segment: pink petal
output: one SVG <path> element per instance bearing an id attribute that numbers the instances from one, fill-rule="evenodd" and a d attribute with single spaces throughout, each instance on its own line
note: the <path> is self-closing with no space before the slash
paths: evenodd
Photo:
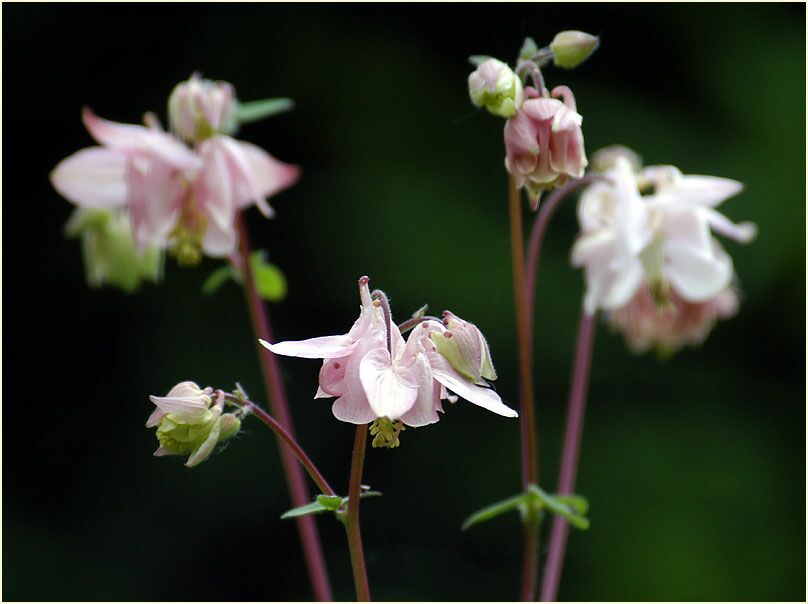
<path id="1" fill-rule="evenodd" d="M 260 198 L 255 200 L 259 206 L 264 197 L 270 197 L 291 186 L 298 180 L 300 173 L 299 167 L 279 161 L 258 146 L 240 141 L 233 141 L 239 147 L 245 159 L 254 183 L 254 189 Z M 246 190 L 241 192 L 238 201 L 240 207 L 245 207 L 253 201 Z"/>
<path id="2" fill-rule="evenodd" d="M 153 427 L 159 424 L 165 413 L 163 410 L 158 407 L 152 413 L 147 420 L 145 427 L 149 428 Z"/>
<path id="3" fill-rule="evenodd" d="M 300 341 L 285 341 L 274 344 L 262 340 L 258 341 L 266 348 L 276 354 L 304 358 L 337 358 L 346 356 L 352 353 L 357 344 L 344 334 L 336 336 L 323 336 Z"/>
<path id="4" fill-rule="evenodd" d="M 208 411 L 207 405 L 201 401 L 187 398 L 149 396 L 150 400 L 165 414 L 171 414 L 180 420 L 191 423 L 202 420 Z"/>
<path id="5" fill-rule="evenodd" d="M 168 455 L 174 455 L 176 454 L 167 449 L 162 446 L 160 446 L 154 451 L 153 455 L 157 457 L 167 456 Z"/>
<path id="6" fill-rule="evenodd" d="M 412 371 L 408 367 L 393 366 L 388 350 L 377 348 L 367 353 L 360 362 L 359 371 L 360 380 L 370 406 L 378 417 L 387 417 L 391 419 L 397 419 L 411 409 L 415 402 L 418 395 L 418 386 Z"/>
<path id="7" fill-rule="evenodd" d="M 435 423 L 440 419 L 436 411 L 440 406 L 440 384 L 433 379 L 432 372 L 424 354 L 419 354 L 413 371 L 418 385 L 418 394 L 415 402 L 411 409 L 400 417 L 406 425 L 413 427 L 419 427 Z"/>
<path id="8" fill-rule="evenodd" d="M 332 406 L 332 412 L 337 420 L 359 425 L 370 423 L 378 417 L 370 407 L 365 397 L 353 397 L 345 395 L 336 400 Z"/>
<path id="9" fill-rule="evenodd" d="M 64 197 L 79 206 L 90 208 L 109 208 L 125 205 L 127 192 L 125 179 L 126 165 L 126 155 L 120 152 L 99 147 L 92 147 L 78 151 L 59 163 L 50 175 L 51 182 L 56 190 Z"/>
<path id="10" fill-rule="evenodd" d="M 321 391 L 327 396 L 340 397 L 343 393 L 343 382 L 345 377 L 347 362 L 341 357 L 336 359 L 325 359 L 321 368 L 319 375 L 319 386 Z"/>
<path id="11" fill-rule="evenodd" d="M 517 412 L 503 404 L 499 396 L 493 390 L 475 385 L 460 376 L 442 356 L 435 352 L 428 352 L 427 356 L 434 378 L 449 389 L 470 402 L 502 416 L 509 417 L 518 417 Z"/>
<path id="12" fill-rule="evenodd" d="M 132 157 L 127 164 L 126 179 L 128 190 L 128 201 L 135 238 L 140 246 L 152 243 L 159 245 L 164 244 L 169 234 L 175 226 L 179 215 L 181 199 L 184 192 L 184 186 L 181 175 L 168 164 L 155 157 Z"/>

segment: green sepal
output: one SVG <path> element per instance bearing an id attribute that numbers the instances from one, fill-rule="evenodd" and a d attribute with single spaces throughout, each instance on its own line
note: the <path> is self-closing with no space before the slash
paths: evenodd
<path id="1" fill-rule="evenodd" d="M 472 55 L 468 57 L 468 62 L 477 67 L 486 61 L 493 58 L 487 55 Z"/>
<path id="2" fill-rule="evenodd" d="M 535 518 L 537 514 L 542 514 L 544 510 L 564 517 L 573 527 L 583 530 L 589 529 L 590 522 L 585 516 L 588 510 L 588 501 L 580 495 L 549 495 L 536 485 L 530 485 L 528 491 L 500 501 L 485 507 L 470 515 L 461 526 L 461 530 L 465 530 L 472 526 L 492 519 L 498 516 L 513 510 L 519 511 L 523 521 Z"/>
<path id="3" fill-rule="evenodd" d="M 244 102 L 239 102 L 235 111 L 235 118 L 238 123 L 247 123 L 257 121 L 285 112 L 292 110 L 294 107 L 294 100 L 287 98 L 272 98 L 268 99 Z"/>
<path id="4" fill-rule="evenodd" d="M 206 278 L 202 286 L 202 293 L 207 296 L 211 295 L 220 289 L 226 283 L 230 280 L 241 283 L 241 273 L 231 265 L 227 264 L 216 269 Z"/>
<path id="5" fill-rule="evenodd" d="M 293 518 L 325 512 L 334 512 L 339 519 L 349 501 L 348 497 L 321 495 L 317 496 L 316 500 L 306 505 L 291 509 L 281 515 L 281 519 Z M 378 491 L 366 491 L 359 494 L 361 498 L 380 496 L 383 494 Z"/>
<path id="6" fill-rule="evenodd" d="M 530 60 L 534 58 L 539 52 L 539 48 L 534 40 L 530 37 L 526 37 L 521 48 L 519 53 L 520 59 L 525 60 Z"/>

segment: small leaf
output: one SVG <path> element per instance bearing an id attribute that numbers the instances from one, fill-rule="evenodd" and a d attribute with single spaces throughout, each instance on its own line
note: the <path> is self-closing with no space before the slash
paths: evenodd
<path id="1" fill-rule="evenodd" d="M 370 497 L 375 497 L 382 496 L 382 493 L 379 491 L 375 491 L 369 490 L 360 493 L 360 499 Z M 348 499 L 349 498 L 345 498 L 346 503 Z"/>
<path id="2" fill-rule="evenodd" d="M 526 37 L 521 48 L 520 53 L 520 58 L 524 60 L 530 60 L 540 51 L 535 41 L 531 37 Z"/>
<path id="3" fill-rule="evenodd" d="M 324 495 L 318 495 L 315 501 L 325 508 L 329 510 L 334 511 L 338 510 L 343 504 L 343 498 L 337 495 L 332 496 Z"/>
<path id="4" fill-rule="evenodd" d="M 252 253 L 250 260 L 256 289 L 262 298 L 268 301 L 280 301 L 285 297 L 287 289 L 286 280 L 281 270 L 275 265 L 268 262 L 265 258 L 265 254 L 262 250 L 258 250 Z"/>
<path id="5" fill-rule="evenodd" d="M 468 58 L 469 62 L 476 67 L 483 63 L 487 60 L 491 59 L 492 57 L 485 55 L 473 55 Z"/>
<path id="6" fill-rule="evenodd" d="M 535 485 L 530 485 L 530 492 L 540 500 L 545 508 L 552 513 L 562 516 L 574 527 L 583 530 L 590 528 L 590 521 L 582 515 L 581 509 L 585 510 L 588 509 L 588 503 L 582 496 L 551 496 Z"/>
<path id="7" fill-rule="evenodd" d="M 229 264 L 220 267 L 212 272 L 206 279 L 202 286 L 202 293 L 207 296 L 211 295 L 217 291 L 223 285 L 229 280 L 240 282 L 241 275 Z"/>
<path id="8" fill-rule="evenodd" d="M 520 494 L 492 504 L 479 510 L 468 517 L 461 526 L 461 530 L 465 530 L 476 524 L 487 521 L 509 511 L 517 509 L 526 504 L 527 494 Z"/>
<path id="9" fill-rule="evenodd" d="M 280 113 L 289 111 L 294 108 L 294 102 L 288 98 L 273 98 L 261 100 L 238 103 L 236 110 L 236 121 L 243 123 L 247 123 L 256 121 L 270 117 Z"/>
<path id="10" fill-rule="evenodd" d="M 328 511 L 333 511 L 316 501 L 290 510 L 281 515 L 281 519 L 287 519 L 316 514 Z"/>

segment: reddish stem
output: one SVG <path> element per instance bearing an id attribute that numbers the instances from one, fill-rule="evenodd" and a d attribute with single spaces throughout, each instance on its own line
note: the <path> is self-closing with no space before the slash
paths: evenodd
<path id="1" fill-rule="evenodd" d="M 559 475 L 558 493 L 564 495 L 573 494 L 575 487 L 589 381 L 595 330 L 595 316 L 583 313 L 580 320 L 573 372 L 569 396 L 568 409 Z M 569 531 L 569 525 L 565 519 L 556 515 L 552 525 L 549 550 L 541 591 L 541 601 L 556 601 Z"/>
<path id="2" fill-rule="evenodd" d="M 244 291 L 254 332 L 257 336 L 255 343 L 264 377 L 268 401 L 273 415 L 290 436 L 294 439 L 294 430 L 285 391 L 276 357 L 262 348 L 258 342 L 259 338 L 270 342 L 274 341 L 267 309 L 256 289 L 250 259 L 252 250 L 248 231 L 243 213 L 239 212 L 236 217 L 241 258 L 241 266 L 244 276 Z M 303 516 L 296 519 L 305 558 L 315 599 L 319 601 L 332 601 L 333 597 L 318 532 L 315 521 L 311 516 Z M 282 463 L 292 502 L 295 507 L 303 506 L 311 501 L 303 472 L 292 452 L 279 442 Z"/>
<path id="3" fill-rule="evenodd" d="M 369 586 L 364 556 L 359 519 L 359 514 L 361 483 L 366 448 L 367 434 L 367 425 L 356 425 L 355 438 L 353 449 L 349 488 L 349 499 L 346 520 L 346 530 L 349 544 L 349 548 L 357 601 L 367 602 L 371 601 Z"/>
<path id="4" fill-rule="evenodd" d="M 516 320 L 520 377 L 520 428 L 523 489 L 526 493 L 531 484 L 538 484 L 538 468 L 537 437 L 536 433 L 531 351 L 529 346 L 524 277 L 524 245 L 522 219 L 522 211 L 519 192 L 514 178 L 509 176 L 509 206 Z M 523 531 L 523 559 L 521 588 L 520 592 L 522 601 L 534 601 L 538 571 L 538 529 L 532 521 L 525 521 Z"/>

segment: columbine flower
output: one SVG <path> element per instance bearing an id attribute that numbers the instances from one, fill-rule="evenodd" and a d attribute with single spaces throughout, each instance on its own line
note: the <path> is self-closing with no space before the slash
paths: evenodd
<path id="1" fill-rule="evenodd" d="M 125 207 L 129 212 L 135 239 L 140 249 L 150 245 L 171 249 L 183 265 L 198 262 L 201 251 L 213 257 L 225 257 L 235 250 L 237 239 L 234 220 L 237 211 L 255 204 L 265 216 L 272 216 L 272 211 L 265 198 L 293 184 L 298 176 L 298 169 L 275 159 L 259 147 L 221 135 L 209 137 L 192 150 L 154 123 L 149 127 L 114 123 L 99 118 L 87 108 L 82 116 L 88 131 L 103 146 L 84 149 L 61 161 L 50 175 L 53 186 L 67 199 L 82 208 L 110 208 Z"/>
<path id="2" fill-rule="evenodd" d="M 201 78 L 196 72 L 190 79 L 177 85 L 172 92 L 169 99 L 169 119 L 171 130 L 186 141 L 193 142 L 201 141 L 215 134 L 227 133 L 234 117 L 235 107 L 235 95 L 233 86 L 226 82 L 215 82 Z"/>
<path id="3" fill-rule="evenodd" d="M 315 398 L 338 397 L 332 408 L 333 416 L 342 421 L 358 424 L 384 420 L 375 433 L 394 434 L 397 440 L 398 429 L 386 424 L 399 421 L 409 426 L 418 427 L 439 421 L 438 411 L 442 412 L 441 399 L 449 398 L 447 388 L 471 402 L 503 416 L 516 417 L 516 412 L 504 405 L 493 390 L 475 384 L 456 370 L 448 360 L 440 355 L 429 335 L 434 333 L 443 334 L 447 329 L 438 321 L 426 320 L 415 327 L 405 342 L 394 322 L 386 320 L 381 304 L 371 298 L 367 276 L 359 280 L 361 305 L 360 316 L 347 334 L 271 344 L 264 341 L 260 342 L 275 354 L 324 359 L 319 378 L 319 386 Z M 387 341 L 388 329 L 390 336 L 390 348 Z"/>
<path id="4" fill-rule="evenodd" d="M 475 106 L 484 107 L 491 113 L 503 117 L 508 118 L 514 115 L 521 105 L 523 97 L 523 88 L 521 80 L 511 69 L 508 65 L 496 59 L 491 58 L 480 64 L 475 71 L 469 75 L 468 83 L 470 98 Z"/>
<path id="5" fill-rule="evenodd" d="M 526 187 L 535 206 L 542 191 L 565 184 L 570 177 L 581 178 L 587 165 L 581 128 L 582 116 L 577 112 L 573 93 L 565 86 L 558 86 L 552 90 L 552 97 L 562 97 L 564 101 L 539 95 L 533 88 L 526 89 L 525 93 L 528 98 L 523 102 L 518 112 L 506 123 L 504 134 L 507 155 L 505 161 L 506 169 L 515 177 L 518 187 Z"/>
<path id="6" fill-rule="evenodd" d="M 464 377 L 476 384 L 485 385 L 485 380 L 496 380 L 497 376 L 493 366 L 489 347 L 481 331 L 474 325 L 458 317 L 447 310 L 444 314 L 444 324 L 448 329 L 440 333 L 436 331 L 430 332 L 430 337 L 438 353 L 446 359 Z"/>
<path id="7" fill-rule="evenodd" d="M 224 399 L 220 396 L 214 404 L 211 398 L 213 392 L 212 388 L 200 389 L 195 382 L 188 381 L 175 385 L 165 397 L 150 396 L 150 400 L 157 406 L 146 422 L 146 427 L 157 427 L 156 434 L 160 445 L 153 455 L 157 456 L 190 454 L 185 466 L 192 467 L 204 461 L 212 452 L 216 444 L 233 436 L 239 431 L 240 421 L 234 414 L 223 414 Z"/>
<path id="8" fill-rule="evenodd" d="M 660 305 L 648 286 L 642 286 L 627 305 L 607 314 L 607 320 L 612 327 L 623 333 L 629 348 L 636 353 L 643 353 L 653 348 L 662 356 L 668 355 L 685 346 L 697 346 L 702 344 L 718 319 L 728 319 L 735 315 L 739 306 L 738 297 L 733 287 L 729 286 L 705 302 L 690 302 L 682 298 L 675 290 L 671 290 L 666 305 Z"/>
<path id="9" fill-rule="evenodd" d="M 612 168 L 604 173 L 604 179 L 587 188 L 579 201 L 578 212 L 582 232 L 573 249 L 572 260 L 575 265 L 584 267 L 587 286 L 584 302 L 585 311 L 591 315 L 598 309 L 614 312 L 612 323 L 627 332 L 634 348 L 645 348 L 648 341 L 674 348 L 703 340 L 716 318 L 723 318 L 733 313 L 738 303 L 729 287 L 734 275 L 731 258 L 711 234 L 711 230 L 742 242 L 748 242 L 755 237 L 755 227 L 752 223 L 733 224 L 714 207 L 742 190 L 742 184 L 726 178 L 684 175 L 672 166 L 650 166 L 636 174 L 631 159 L 612 149 L 610 159 Z M 653 300 L 656 312 L 648 312 L 648 296 Z M 670 335 L 671 328 L 681 331 L 677 339 Z"/>

